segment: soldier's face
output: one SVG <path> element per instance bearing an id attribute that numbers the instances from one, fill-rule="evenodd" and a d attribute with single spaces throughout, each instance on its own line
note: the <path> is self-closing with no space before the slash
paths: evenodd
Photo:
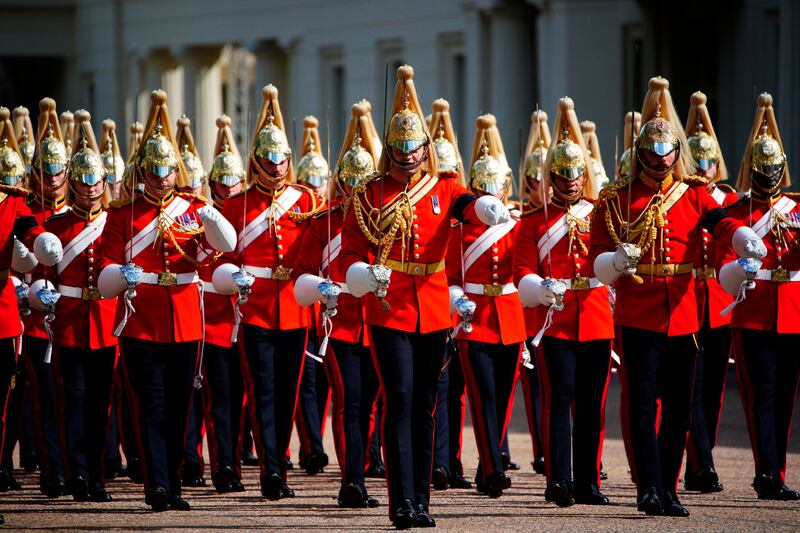
<path id="1" fill-rule="evenodd" d="M 256 162 L 267 176 L 259 173 L 258 178 L 261 183 L 267 187 L 273 189 L 278 189 L 283 185 L 286 176 L 288 172 L 291 161 L 288 157 L 277 164 L 266 158 L 256 157 Z"/>
<path id="2" fill-rule="evenodd" d="M 703 169 L 698 167 L 695 173 L 699 176 L 705 178 L 709 179 L 713 179 L 716 175 L 718 171 L 718 163 L 719 162 L 715 163 L 707 169 Z"/>
<path id="3" fill-rule="evenodd" d="M 103 193 L 105 189 L 106 184 L 105 180 L 101 180 L 93 185 L 88 185 L 84 183 L 76 181 L 71 181 L 71 186 L 75 194 L 74 202 L 80 207 L 88 209 L 96 206 L 102 198 Z"/>
<path id="4" fill-rule="evenodd" d="M 390 158 L 394 164 L 392 166 L 393 171 L 406 175 L 411 175 L 415 174 L 426 158 L 427 154 L 427 144 L 424 144 L 409 152 L 403 152 L 390 146 L 388 147 Z"/>
<path id="5" fill-rule="evenodd" d="M 213 191 L 216 196 L 222 199 L 226 199 L 233 195 L 237 194 L 242 191 L 243 186 L 242 182 L 237 183 L 236 185 L 230 186 L 225 185 L 221 183 L 214 181 L 211 185 Z"/>
<path id="6" fill-rule="evenodd" d="M 781 168 L 780 170 L 770 175 L 766 175 L 760 172 L 752 171 L 751 178 L 754 184 L 759 188 L 765 191 L 772 191 L 780 187 L 780 184 L 783 176 L 784 168 Z"/>
<path id="7" fill-rule="evenodd" d="M 143 179 L 145 183 L 145 187 L 147 191 L 156 196 L 161 197 L 166 196 L 167 193 L 174 188 L 177 175 L 177 171 L 174 171 L 165 177 L 162 178 L 148 170 L 144 170 L 143 175 Z"/>
<path id="8" fill-rule="evenodd" d="M 66 178 L 66 170 L 62 170 L 62 171 L 56 174 L 49 174 L 43 171 L 43 177 L 42 181 L 45 187 L 49 189 L 57 189 L 64 185 Z"/>
<path id="9" fill-rule="evenodd" d="M 551 183 L 561 194 L 567 197 L 574 197 L 578 195 L 582 189 L 587 175 L 585 171 L 575 179 L 571 180 L 565 178 L 553 172 L 550 172 Z"/>
<path id="10" fill-rule="evenodd" d="M 655 179 L 663 179 L 670 173 L 676 162 L 679 154 L 679 148 L 665 155 L 661 156 L 647 149 L 637 149 L 636 152 L 639 160 L 645 168 L 645 172 L 651 177 Z"/>

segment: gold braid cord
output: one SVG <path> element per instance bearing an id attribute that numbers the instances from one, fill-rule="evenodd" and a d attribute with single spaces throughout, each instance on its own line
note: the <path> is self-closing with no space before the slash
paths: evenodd
<path id="1" fill-rule="evenodd" d="M 664 197 L 660 192 L 652 196 L 648 203 L 638 217 L 629 224 L 628 241 L 634 244 L 640 248 L 642 255 L 647 251 L 651 250 L 651 258 L 655 263 L 655 249 L 653 245 L 658 235 L 659 231 L 664 225 L 663 214 L 661 210 Z M 619 189 L 626 187 L 629 177 L 616 182 L 602 191 L 599 199 L 606 202 L 605 222 L 607 229 L 615 245 L 619 246 L 623 242 L 616 231 L 615 224 L 623 231 L 627 226 L 618 194 Z"/>
<path id="2" fill-rule="evenodd" d="M 304 212 L 297 212 L 289 211 L 286 215 L 296 222 L 301 222 L 310 218 L 322 210 L 327 206 L 324 198 L 319 198 L 312 189 L 304 185 L 295 183 L 295 184 L 290 185 L 300 189 L 308 193 L 312 201 L 312 207 L 310 211 Z"/>
<path id="3" fill-rule="evenodd" d="M 158 247 L 165 238 L 172 244 L 182 257 L 196 267 L 205 267 L 215 262 L 223 253 L 215 250 L 207 250 L 202 245 L 201 235 L 205 232 L 203 228 L 192 228 L 179 223 L 174 219 L 161 210 L 158 216 L 158 237 L 154 242 L 154 247 Z M 190 241 L 194 241 L 199 249 L 203 249 L 208 255 L 207 259 L 203 261 L 199 261 L 190 255 L 184 250 L 183 246 Z M 204 196 L 187 193 L 181 193 L 180 197 L 192 200 L 198 200 L 207 205 L 208 201 Z"/>
<path id="4" fill-rule="evenodd" d="M 581 234 L 589 231 L 591 224 L 590 220 L 583 220 L 576 217 L 567 210 L 567 221 L 569 240 L 567 252 L 569 254 L 572 249 L 573 243 L 577 242 L 580 249 L 584 254 L 588 254 L 588 250 L 581 236 Z"/>
<path id="5" fill-rule="evenodd" d="M 393 242 L 397 240 L 402 240 L 402 258 L 404 258 L 407 245 L 407 241 L 410 237 L 413 217 L 412 205 L 409 199 L 407 189 L 400 193 L 390 209 L 385 210 L 381 216 L 382 209 L 373 207 L 367 198 L 366 191 L 367 183 L 362 183 L 354 190 L 351 198 L 351 202 L 359 228 L 367 240 L 374 245 L 383 247 L 379 261 L 380 265 L 386 262 L 391 251 Z M 381 224 L 390 226 L 385 233 L 381 231 Z"/>

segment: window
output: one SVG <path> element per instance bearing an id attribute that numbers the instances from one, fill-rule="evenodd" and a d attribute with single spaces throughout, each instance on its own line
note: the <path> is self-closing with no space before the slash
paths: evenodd
<path id="1" fill-rule="evenodd" d="M 344 137 L 346 125 L 350 118 L 349 109 L 346 99 L 346 70 L 344 64 L 343 50 L 342 45 L 323 47 L 321 51 L 322 108 L 320 112 L 321 116 L 317 117 L 320 124 L 320 136 L 323 143 L 331 143 L 332 147 Z M 298 155 L 302 152 L 302 147 L 296 147 Z M 330 139 L 326 139 L 328 127 L 330 130 Z M 336 153 L 332 153 L 331 158 L 336 157 Z M 325 147 L 320 147 L 325 154 Z M 332 160 L 330 166 L 336 163 Z"/>
<path id="2" fill-rule="evenodd" d="M 465 139 L 469 139 L 469 128 L 470 122 L 467 118 L 466 71 L 466 61 L 464 37 L 462 33 L 458 32 L 439 35 L 439 94 L 433 96 L 445 98 L 451 104 L 450 111 L 452 122 L 462 151 L 470 148 L 463 145 Z M 465 164 L 469 164 L 468 160 Z"/>

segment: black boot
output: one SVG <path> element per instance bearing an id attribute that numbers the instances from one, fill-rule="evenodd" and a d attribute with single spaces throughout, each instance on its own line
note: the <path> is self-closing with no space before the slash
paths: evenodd
<path id="1" fill-rule="evenodd" d="M 427 508 L 422 504 L 417 504 L 414 521 L 414 528 L 429 528 L 436 527 L 436 523 L 434 519 L 430 516 Z"/>
<path id="2" fill-rule="evenodd" d="M 575 502 L 569 482 L 565 480 L 554 480 L 549 482 L 545 491 L 545 497 L 546 501 L 552 502 L 561 507 L 567 507 L 572 506 Z"/>
<path id="3" fill-rule="evenodd" d="M 323 471 L 324 467 L 329 464 L 329 459 L 327 454 L 323 452 L 315 454 L 313 454 L 307 457 L 304 462 L 304 467 L 308 475 L 315 475 Z"/>
<path id="4" fill-rule="evenodd" d="M 637 507 L 638 511 L 643 512 L 648 515 L 655 516 L 664 515 L 664 510 L 661 498 L 658 491 L 655 487 L 650 487 L 641 492 L 637 500 Z"/>
<path id="5" fill-rule="evenodd" d="M 590 505 L 609 505 L 609 499 L 601 492 L 596 484 L 590 483 L 576 483 L 574 494 L 575 502 L 579 504 Z"/>
<path id="6" fill-rule="evenodd" d="M 406 499 L 396 508 L 392 515 L 391 519 L 396 529 L 400 530 L 403 529 L 408 529 L 414 526 L 416 515 L 412 501 Z"/>
<path id="7" fill-rule="evenodd" d="M 671 491 L 665 491 L 662 495 L 663 511 L 665 516 L 678 517 L 689 517 L 689 512 L 686 508 L 682 506 L 678 499 L 677 494 Z"/>
<path id="8" fill-rule="evenodd" d="M 532 463 L 532 465 L 534 472 L 544 475 L 545 473 L 545 461 L 543 457 L 536 457 Z"/>
<path id="9" fill-rule="evenodd" d="M 719 480 L 718 475 L 713 467 L 705 467 L 692 474 L 687 473 L 684 480 L 684 485 L 686 490 L 697 491 L 704 493 L 722 492 L 723 487 Z"/>
<path id="10" fill-rule="evenodd" d="M 439 490 L 445 490 L 449 488 L 449 477 L 446 469 L 442 466 L 436 466 L 433 470 L 431 474 L 431 483 L 434 489 Z"/>

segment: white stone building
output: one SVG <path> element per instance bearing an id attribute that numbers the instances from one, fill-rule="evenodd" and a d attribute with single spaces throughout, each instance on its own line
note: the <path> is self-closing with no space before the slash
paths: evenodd
<path id="1" fill-rule="evenodd" d="M 469 154 L 476 115 L 489 111 L 496 114 L 510 162 L 518 161 L 519 136 L 527 137 L 530 114 L 537 104 L 552 115 L 557 99 L 565 94 L 574 98 L 578 118 L 596 121 L 606 168 L 612 170 L 615 137 L 622 132 L 622 116 L 631 107 L 633 87 L 638 108 L 649 76 L 659 74 L 671 79 L 673 96 L 683 117 L 692 91 L 700 89 L 709 95 L 709 105 L 729 167 L 736 169 L 750 126 L 755 105 L 754 92 L 771 91 L 790 163 L 800 152 L 800 2 L 793 0 L 736 0 L 723 3 L 673 0 L 0 0 L 0 106 L 27 105 L 35 117 L 39 98 L 48 95 L 55 97 L 60 109 L 90 109 L 96 128 L 104 117 L 115 118 L 120 128 L 137 117 L 143 121 L 149 105 L 149 91 L 159 87 L 167 90 L 172 117 L 190 116 L 204 163 L 210 164 L 214 135 L 214 119 L 223 112 L 232 116 L 240 142 L 251 136 L 244 123 L 255 120 L 262 86 L 271 82 L 279 88 L 284 117 L 300 129 L 304 115 L 315 114 L 320 120 L 324 144 L 328 126 L 331 132 L 331 153 L 336 155 L 351 103 L 364 97 L 372 101 L 376 124 L 382 124 L 385 65 L 389 64 L 389 94 L 393 89 L 395 65 L 409 62 L 415 69 L 415 82 L 424 107 L 439 97 L 448 98 L 463 152 Z M 633 58 L 633 42 L 639 41 L 641 53 Z"/>

